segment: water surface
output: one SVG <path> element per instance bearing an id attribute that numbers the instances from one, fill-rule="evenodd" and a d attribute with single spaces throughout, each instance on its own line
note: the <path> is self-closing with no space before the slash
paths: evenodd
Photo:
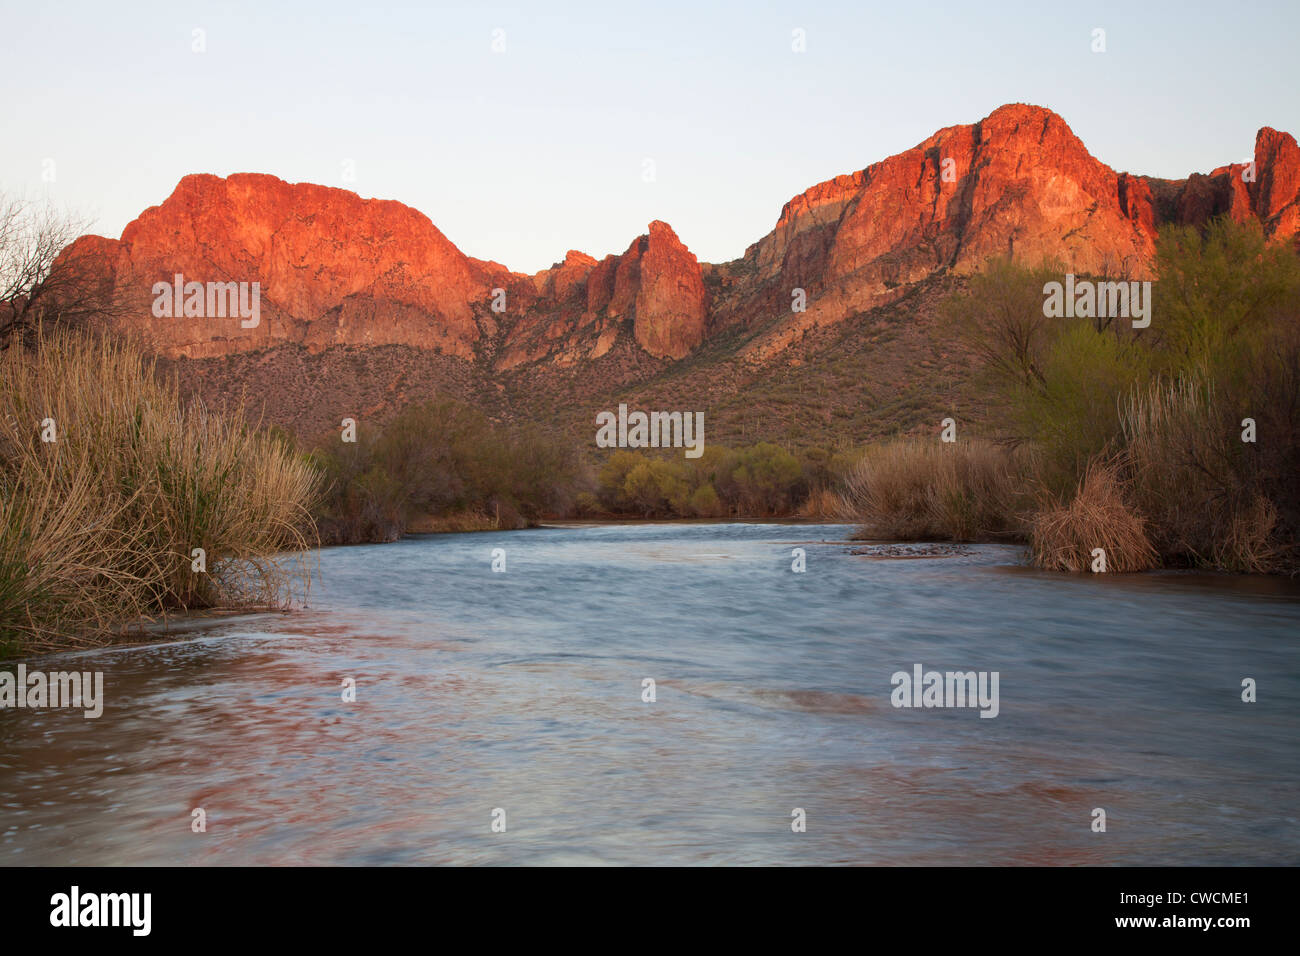
<path id="1" fill-rule="evenodd" d="M 45 657 L 28 668 L 103 670 L 108 703 L 97 721 L 69 711 L 0 710 L 0 862 L 7 864 L 1250 864 L 1294 864 L 1300 856 L 1300 647 L 1300 590 L 1284 582 L 1183 574 L 1061 576 L 1028 570 L 1017 547 L 985 545 L 952 559 L 875 560 L 848 554 L 847 527 L 831 525 L 675 524 L 563 527 L 504 533 L 426 536 L 387 545 L 326 549 L 307 610 L 227 620 L 165 644 Z M 1000 716 L 983 720 L 975 709 L 894 709 L 889 676 L 919 663 L 930 669 L 999 671 Z M 1258 681 L 1258 703 L 1240 701 L 1242 677 Z M 191 833 L 191 810 L 206 810 L 207 833 Z M 791 572 L 793 547 L 806 549 L 807 572 Z M 792 809 L 806 811 L 807 833 L 791 832 Z M 1096 807 L 1107 811 L 1107 833 L 1090 829 Z M 493 548 L 505 549 L 506 573 L 491 571 Z M 357 702 L 342 701 L 343 679 L 356 680 Z M 506 833 L 492 832 L 493 809 L 505 810 Z M 655 680 L 657 700 L 643 702 L 643 679 Z"/>

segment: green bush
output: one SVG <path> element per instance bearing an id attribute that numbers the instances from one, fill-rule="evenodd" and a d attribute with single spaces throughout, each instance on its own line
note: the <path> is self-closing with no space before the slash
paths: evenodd
<path id="1" fill-rule="evenodd" d="M 562 515 L 574 512 L 578 495 L 591 482 L 572 444 L 538 427 L 507 427 L 493 422 L 481 412 L 463 403 L 446 400 L 410 406 L 378 427 L 360 423 L 356 442 L 343 442 L 334 436 L 321 442 L 311 456 L 325 475 L 326 494 L 317 514 L 323 542 L 332 543 L 394 540 L 414 524 L 441 527 L 511 527 L 534 522 L 546 514 Z"/>
<path id="2" fill-rule="evenodd" d="M 1291 244 L 1267 244 L 1257 224 L 1238 224 L 1223 216 L 1200 229 L 1171 225 L 1159 235 L 1150 326 L 1136 331 L 1127 320 L 1049 319 L 1042 316 L 1043 282 L 1064 273 L 997 262 L 947 303 L 949 314 L 958 317 L 972 351 L 982 359 L 988 393 L 989 429 L 1000 437 L 1033 448 L 1038 465 L 1032 479 L 1046 497 L 1058 502 L 1078 493 L 1089 470 L 1103 462 L 1116 473 L 1162 562 L 1248 571 L 1300 569 L 1300 273 L 1300 258 Z M 1246 418 L 1255 421 L 1256 442 L 1242 441 Z"/>

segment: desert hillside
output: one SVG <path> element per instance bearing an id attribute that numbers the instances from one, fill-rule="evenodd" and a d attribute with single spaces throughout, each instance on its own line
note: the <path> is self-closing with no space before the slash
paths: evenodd
<path id="1" fill-rule="evenodd" d="M 535 276 L 466 256 L 423 214 L 400 203 L 259 174 L 186 176 L 162 204 L 144 211 L 116 240 L 86 235 L 66 254 L 86 257 L 112 286 L 122 311 L 119 326 L 177 369 L 184 387 L 218 403 L 245 391 L 269 418 L 307 437 L 349 415 L 380 419 L 440 392 L 469 399 L 493 416 L 585 425 L 595 411 L 621 399 L 656 407 L 705 409 L 710 415 L 710 440 L 766 439 L 794 443 L 858 440 L 912 427 L 963 400 L 970 364 L 934 308 L 941 294 L 994 257 L 1009 255 L 1021 263 L 1058 262 L 1075 272 L 1149 278 L 1157 231 L 1166 223 L 1200 224 L 1217 215 L 1258 223 L 1273 242 L 1293 242 L 1300 228 L 1300 151 L 1293 136 L 1265 127 L 1256 136 L 1253 166 L 1234 164 L 1172 182 L 1113 170 L 1092 155 L 1057 114 L 1037 106 L 1002 106 L 980 122 L 942 129 L 915 148 L 814 186 L 784 204 L 773 229 L 730 263 L 700 263 L 669 224 L 655 220 L 621 252 L 600 258 L 575 250 Z M 183 281 L 259 283 L 260 309 L 255 324 L 226 315 L 157 315 L 155 284 Z"/>

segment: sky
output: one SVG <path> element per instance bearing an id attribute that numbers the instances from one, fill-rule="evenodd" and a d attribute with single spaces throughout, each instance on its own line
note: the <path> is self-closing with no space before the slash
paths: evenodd
<path id="1" fill-rule="evenodd" d="M 0 192 L 50 202 L 92 224 L 90 231 L 114 237 L 145 208 L 162 202 L 186 173 L 261 172 L 401 201 L 425 213 L 464 253 L 535 273 L 577 249 L 598 257 L 620 252 L 655 219 L 666 220 L 701 261 L 726 262 L 771 230 L 785 201 L 820 181 L 859 169 L 918 144 L 942 127 L 975 122 L 1006 102 L 1027 102 L 1057 111 L 1096 157 L 1118 170 L 1175 179 L 1249 157 L 1261 125 L 1300 134 L 1300 2 L 977 2 L 549 2 L 544 4 L 336 2 L 0 2 L 0 29 L 6 60 L 0 95 Z M 1098 29 L 1104 30 L 1105 52 L 1093 52 Z"/>

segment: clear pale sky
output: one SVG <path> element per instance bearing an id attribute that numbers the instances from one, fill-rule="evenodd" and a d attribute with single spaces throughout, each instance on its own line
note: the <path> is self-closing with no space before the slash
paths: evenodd
<path id="1" fill-rule="evenodd" d="M 1300 134 L 1300 2 L 1099 2 L 865 3 L 553 2 L 544 4 L 311 2 L 307 3 L 77 2 L 0 0 L 5 67 L 0 93 L 0 190 L 30 197 L 45 197 L 94 221 L 93 231 L 114 237 L 146 207 L 162 202 L 185 173 L 267 172 L 288 180 L 349 187 L 363 196 L 397 199 L 422 211 L 466 253 L 530 273 L 548 266 L 573 247 L 597 256 L 620 251 L 654 219 L 666 219 L 702 261 L 730 260 L 772 228 L 784 202 L 807 187 L 913 146 L 941 127 L 978 120 L 1005 102 L 1029 102 L 1057 110 L 1096 157 L 1119 170 L 1175 178 L 1248 157 L 1263 124 Z M 1091 52 L 1093 28 L 1105 29 L 1106 53 Z M 793 30 L 805 30 L 806 52 L 792 51 Z M 195 29 L 205 30 L 206 52 L 193 52 Z M 346 160 L 354 162 L 355 181 L 343 181 Z M 645 160 L 654 161 L 654 182 L 644 181 Z"/>

